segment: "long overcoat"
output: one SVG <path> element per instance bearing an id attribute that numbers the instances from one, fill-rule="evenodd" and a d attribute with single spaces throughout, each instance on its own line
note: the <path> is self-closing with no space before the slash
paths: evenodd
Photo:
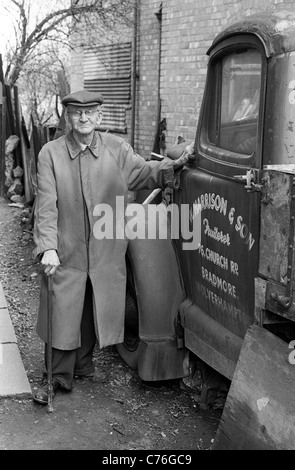
<path id="1" fill-rule="evenodd" d="M 176 186 L 177 180 L 173 171 L 173 161 L 146 161 L 134 152 L 129 144 L 123 139 L 107 133 L 100 133 L 96 131 L 90 146 L 83 151 L 75 139 L 72 132 L 44 145 L 38 156 L 38 190 L 36 198 L 34 230 L 35 256 L 41 255 L 45 250 L 52 249 L 57 250 L 61 263 L 53 278 L 53 348 L 68 350 L 75 349 L 80 346 L 80 327 L 87 276 L 91 279 L 93 290 L 94 321 L 97 337 L 100 347 L 123 342 L 124 338 L 125 295 L 126 283 L 125 257 L 128 241 L 124 236 L 116 237 L 116 230 L 114 225 L 114 237 L 100 239 L 95 232 L 96 223 L 102 214 L 97 208 L 102 204 L 108 204 L 113 210 L 114 224 L 123 222 L 121 215 L 116 215 L 117 197 L 123 197 L 125 206 L 129 190 L 152 189 L 157 187 Z M 40 292 L 40 300 L 37 324 L 37 333 L 46 343 L 47 333 L 47 291 L 46 276 L 43 275 Z"/>

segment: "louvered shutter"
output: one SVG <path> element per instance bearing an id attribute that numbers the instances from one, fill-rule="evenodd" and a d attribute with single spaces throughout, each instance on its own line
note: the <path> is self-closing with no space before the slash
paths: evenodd
<path id="1" fill-rule="evenodd" d="M 91 91 L 97 91 L 103 94 L 104 98 L 104 103 L 102 107 L 104 115 L 103 120 L 99 129 L 125 133 L 127 132 L 126 115 L 126 108 L 130 106 L 131 88 L 131 43 L 126 43 L 122 44 L 115 44 L 101 47 L 94 50 L 89 48 L 84 50 L 84 62 L 83 66 L 84 84 L 85 89 Z"/>

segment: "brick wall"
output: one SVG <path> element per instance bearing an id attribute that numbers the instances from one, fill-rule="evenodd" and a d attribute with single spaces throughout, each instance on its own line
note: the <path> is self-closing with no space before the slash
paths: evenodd
<path id="1" fill-rule="evenodd" d="M 207 59 L 206 52 L 215 36 L 223 29 L 233 23 L 255 12 L 294 7 L 294 0 L 162 0 L 137 0 L 139 7 L 137 50 L 137 74 L 134 149 L 145 158 L 149 158 L 150 154 L 153 149 L 158 125 L 158 105 L 160 96 L 161 108 L 160 119 L 166 118 L 165 144 L 167 148 L 174 144 L 178 136 L 182 136 L 186 140 L 194 139 L 205 83 L 207 68 Z M 83 86 L 83 51 L 77 48 L 72 57 L 71 88 L 73 92 Z M 131 116 L 130 108 L 127 112 L 128 132 L 124 137 L 130 142 Z M 160 33 L 160 23 L 156 15 L 162 6 L 161 36 Z M 160 77 L 159 74 L 159 48 L 161 52 Z M 131 27 L 128 38 L 133 39 L 133 31 Z"/>
<path id="2" fill-rule="evenodd" d="M 148 157 L 153 148 L 153 143 L 157 129 L 158 119 L 158 76 L 159 54 L 159 41 L 160 35 L 159 22 L 155 14 L 159 11 L 160 1 L 146 1 L 142 0 L 139 14 L 138 27 L 139 34 L 138 39 L 137 70 L 138 74 L 137 89 L 137 98 L 135 136 L 135 149 L 143 156 Z"/>
<path id="3" fill-rule="evenodd" d="M 245 16 L 260 11 L 278 9 L 294 5 L 294 0 L 165 0 L 161 2 L 154 0 L 141 0 L 139 27 L 138 80 L 135 149 L 147 159 L 153 148 L 157 124 L 158 72 L 159 24 L 156 15 L 162 2 L 161 66 L 160 75 L 161 119 L 166 118 L 167 128 L 165 132 L 166 144 L 168 148 L 175 142 L 178 136 L 182 136 L 186 140 L 191 140 L 195 138 L 196 126 L 202 99 L 206 76 L 207 60 L 206 52 L 215 36 L 224 28 Z"/>

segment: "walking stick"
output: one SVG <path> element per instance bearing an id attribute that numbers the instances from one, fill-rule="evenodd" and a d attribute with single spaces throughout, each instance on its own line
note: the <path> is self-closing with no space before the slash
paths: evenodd
<path id="1" fill-rule="evenodd" d="M 48 401 L 48 411 L 50 414 L 53 410 L 52 401 L 53 403 L 53 396 L 52 373 L 52 308 L 53 286 L 53 275 L 48 275 L 48 287 L 47 308 L 48 312 L 47 325 L 47 367 Z"/>

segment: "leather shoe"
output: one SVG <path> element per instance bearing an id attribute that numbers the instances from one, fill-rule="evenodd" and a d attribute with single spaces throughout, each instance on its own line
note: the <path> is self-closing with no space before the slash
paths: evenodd
<path id="1" fill-rule="evenodd" d="M 33 400 L 37 403 L 43 405 L 47 405 L 48 403 L 48 384 L 47 379 L 43 379 L 40 386 L 34 394 L 33 396 Z M 57 390 L 61 388 L 62 388 L 61 384 L 56 380 L 53 379 L 52 383 L 53 395 L 54 396 Z"/>

